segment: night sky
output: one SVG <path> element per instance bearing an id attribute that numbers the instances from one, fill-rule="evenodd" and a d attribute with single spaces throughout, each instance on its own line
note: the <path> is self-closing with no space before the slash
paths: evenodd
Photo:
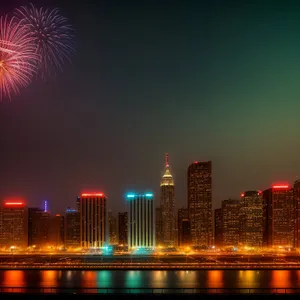
<path id="1" fill-rule="evenodd" d="M 296 1 L 262 1 L 248 0 L 226 1 L 179 1 L 66 1 L 40 1 L 34 3 L 60 7 L 62 14 L 68 18 L 76 31 L 76 54 L 71 65 L 66 65 L 63 72 L 45 82 L 36 81 L 11 100 L 0 104 L 0 136 L 1 144 L 0 167 L 0 199 L 10 196 L 23 196 L 31 206 L 38 205 L 45 199 L 49 200 L 51 211 L 62 212 L 68 206 L 75 206 L 76 196 L 82 191 L 103 191 L 108 197 L 108 206 L 116 213 L 125 209 L 124 194 L 128 191 L 154 191 L 158 203 L 160 178 L 163 172 L 165 152 L 169 152 L 171 169 L 176 185 L 176 207 L 186 206 L 187 166 L 195 160 L 204 161 L 213 160 L 213 207 L 219 206 L 221 200 L 239 197 L 240 192 L 250 189 L 266 189 L 273 183 L 294 181 L 300 173 L 299 113 L 300 109 L 300 5 L 295 6 Z M 2 15 L 27 1 L 1 1 L 0 10 Z"/>

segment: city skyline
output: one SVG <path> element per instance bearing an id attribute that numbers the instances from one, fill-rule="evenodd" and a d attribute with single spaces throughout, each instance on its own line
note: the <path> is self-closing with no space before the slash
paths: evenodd
<path id="1" fill-rule="evenodd" d="M 298 30 L 300 23 L 298 16 L 299 5 L 286 0 L 283 9 L 273 1 L 272 9 L 262 1 L 219 1 L 210 3 L 173 5 L 156 1 L 147 4 L 131 0 L 132 5 L 124 5 L 121 0 L 90 2 L 59 0 L 44 0 L 43 6 L 59 7 L 76 32 L 76 52 L 71 65 L 66 65 L 63 72 L 45 82 L 35 82 L 10 102 L 4 101 L 0 107 L 1 164 L 0 177 L 1 184 L 0 199 L 9 196 L 22 196 L 35 206 L 45 199 L 49 200 L 53 211 L 61 212 L 73 203 L 74 195 L 84 190 L 104 190 L 111 201 L 113 211 L 124 209 L 123 195 L 126 189 L 150 188 L 158 196 L 163 152 L 168 152 L 176 187 L 176 208 L 186 204 L 186 167 L 195 160 L 213 162 L 213 208 L 218 207 L 224 198 L 236 198 L 242 190 L 263 189 L 275 182 L 294 182 L 299 174 L 299 142 L 297 137 L 300 86 L 298 73 L 300 46 Z M 3 15 L 28 2 L 24 0 L 11 0 L 0 3 L 0 14 Z M 37 6 L 39 1 L 31 1 Z"/>

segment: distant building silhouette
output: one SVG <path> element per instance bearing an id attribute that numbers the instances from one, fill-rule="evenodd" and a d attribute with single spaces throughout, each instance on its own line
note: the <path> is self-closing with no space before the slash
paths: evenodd
<path id="1" fill-rule="evenodd" d="M 128 243 L 128 212 L 118 213 L 118 241 L 119 245 L 127 245 Z"/>
<path id="2" fill-rule="evenodd" d="M 222 208 L 219 208 L 214 210 L 214 245 L 221 247 L 223 244 L 223 215 Z"/>

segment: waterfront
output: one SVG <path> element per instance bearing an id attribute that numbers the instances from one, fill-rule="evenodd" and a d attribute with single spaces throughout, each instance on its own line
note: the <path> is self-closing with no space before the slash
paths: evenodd
<path id="1" fill-rule="evenodd" d="M 127 289 L 146 288 L 151 288 L 155 289 L 164 288 L 168 289 L 185 288 L 220 288 L 237 289 L 250 288 L 254 289 L 267 288 L 300 288 L 300 270 L 245 270 L 212 270 L 190 271 L 121 271 L 101 270 L 97 271 L 55 270 L 0 270 L 0 287 L 7 287 L 52 288 L 50 287 L 71 288 L 114 288 L 118 289 L 123 288 Z"/>

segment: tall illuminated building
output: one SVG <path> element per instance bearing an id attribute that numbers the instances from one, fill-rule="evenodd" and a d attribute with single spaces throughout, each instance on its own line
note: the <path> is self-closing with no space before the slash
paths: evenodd
<path id="1" fill-rule="evenodd" d="M 140 248 L 151 248 L 155 247 L 155 236 L 154 232 L 155 228 L 154 221 L 154 202 L 152 193 L 140 194 L 135 194 L 131 193 L 126 196 L 128 203 L 129 208 L 128 223 L 128 245 L 129 249 Z"/>
<path id="2" fill-rule="evenodd" d="M 27 213 L 24 201 L 22 200 L 8 200 L 4 202 L 4 206 L 0 208 L 0 248 L 22 247 L 27 246 L 27 227 L 26 225 Z"/>
<path id="3" fill-rule="evenodd" d="M 180 208 L 182 209 L 178 209 L 178 246 L 181 247 L 185 246 L 190 245 L 191 241 L 190 229 L 190 225 L 188 209 L 186 208 Z"/>
<path id="4" fill-rule="evenodd" d="M 128 241 L 128 212 L 118 213 L 118 241 L 119 245 L 127 245 Z"/>
<path id="5" fill-rule="evenodd" d="M 294 243 L 294 235 L 295 213 L 293 189 L 290 188 L 289 185 L 283 184 L 273 185 L 272 188 L 263 191 L 263 220 L 264 224 L 263 233 L 263 240 L 264 246 L 272 247 L 273 246 L 285 246 L 292 247 Z"/>
<path id="6" fill-rule="evenodd" d="M 293 188 L 294 198 L 295 217 L 294 239 L 294 245 L 297 249 L 298 248 L 300 247 L 300 180 L 297 180 L 294 184 L 294 190 Z"/>
<path id="7" fill-rule="evenodd" d="M 259 247 L 263 247 L 263 203 L 262 192 L 258 191 L 247 191 L 241 194 L 240 209 L 240 243 L 245 246 Z"/>
<path id="8" fill-rule="evenodd" d="M 168 154 L 166 154 L 165 169 L 164 174 L 161 179 L 160 186 L 160 203 L 162 218 L 162 243 L 166 246 L 173 246 L 175 241 L 174 230 L 174 226 L 175 226 L 174 222 L 175 196 L 175 190 L 174 181 L 172 176 L 170 172 L 168 160 Z"/>
<path id="9" fill-rule="evenodd" d="M 76 248 L 80 247 L 81 238 L 80 235 L 80 212 L 75 209 L 68 208 L 66 211 L 65 222 L 65 244 L 66 248 Z"/>
<path id="10" fill-rule="evenodd" d="M 240 221 L 239 217 L 240 205 L 240 201 L 238 200 L 229 199 L 227 200 L 222 201 L 222 205 L 223 235 L 223 245 L 226 246 L 237 246 L 239 242 L 239 237 Z"/>
<path id="11" fill-rule="evenodd" d="M 191 227 L 191 233 L 192 241 L 193 245 L 204 245 L 208 246 L 212 244 L 213 236 L 212 213 L 212 165 L 211 161 L 207 162 L 198 162 L 196 161 L 188 167 L 188 176 L 187 180 L 188 196 L 188 202 L 189 216 Z"/>
<path id="12" fill-rule="evenodd" d="M 81 247 L 86 249 L 93 248 L 97 248 L 104 247 L 105 243 L 107 243 L 106 226 L 107 219 L 106 202 L 106 198 L 103 193 L 83 193 L 80 198 L 80 229 L 81 243 Z"/>
<path id="13" fill-rule="evenodd" d="M 223 244 L 223 215 L 222 208 L 219 208 L 214 210 L 214 245 L 221 247 Z"/>

